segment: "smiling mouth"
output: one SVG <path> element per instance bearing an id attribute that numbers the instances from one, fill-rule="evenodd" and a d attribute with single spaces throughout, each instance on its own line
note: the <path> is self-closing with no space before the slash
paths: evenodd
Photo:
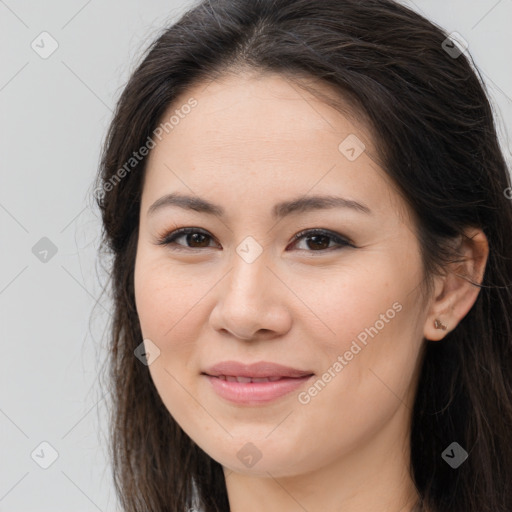
<path id="1" fill-rule="evenodd" d="M 300 379 L 297 377 L 275 376 L 271 377 L 256 377 L 234 376 L 228 376 L 224 375 L 214 376 L 208 375 L 211 377 L 215 377 L 221 380 L 231 382 L 248 383 L 253 382 L 257 383 L 258 382 L 273 382 L 286 379 L 286 380 L 295 379 Z M 305 376 L 300 378 L 309 377 L 310 375 Z"/>
<path id="2" fill-rule="evenodd" d="M 315 374 L 306 374 L 294 377 L 286 376 L 249 377 L 245 376 L 213 375 L 202 373 L 209 381 L 213 391 L 222 398 L 238 405 L 247 406 L 262 406 L 275 400 L 291 393 L 307 383 Z"/>

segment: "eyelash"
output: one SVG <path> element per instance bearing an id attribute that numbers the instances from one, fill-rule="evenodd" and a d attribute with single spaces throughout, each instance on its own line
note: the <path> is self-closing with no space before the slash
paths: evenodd
<path id="1" fill-rule="evenodd" d="M 347 247 L 355 248 L 355 245 L 340 235 L 334 232 L 327 230 L 314 228 L 304 230 L 294 235 L 292 243 L 295 243 L 301 239 L 316 236 L 325 236 L 331 239 L 340 246 L 339 247 L 314 250 L 300 249 L 309 252 L 329 252 L 333 250 L 338 250 Z M 168 246 L 171 250 L 184 251 L 193 251 L 197 249 L 205 249 L 183 246 L 174 242 L 179 238 L 188 234 L 195 233 L 199 233 L 207 236 L 213 239 L 213 237 L 203 230 L 198 228 L 191 228 L 181 228 L 171 232 L 166 233 L 157 239 L 157 245 Z M 207 249 L 212 247 L 204 247 Z"/>

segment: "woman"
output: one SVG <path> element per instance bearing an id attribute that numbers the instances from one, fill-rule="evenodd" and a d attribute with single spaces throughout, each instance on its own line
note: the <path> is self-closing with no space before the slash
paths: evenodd
<path id="1" fill-rule="evenodd" d="M 109 366 L 113 395 L 111 443 L 116 488 L 125 511 L 356 511 L 503 512 L 512 510 L 512 287 L 512 204 L 507 197 L 510 181 L 486 94 L 460 45 L 423 17 L 389 0 L 212 0 L 199 3 L 156 40 L 122 92 L 108 136 L 96 187 L 104 225 L 103 244 L 112 257 L 114 305 Z"/>

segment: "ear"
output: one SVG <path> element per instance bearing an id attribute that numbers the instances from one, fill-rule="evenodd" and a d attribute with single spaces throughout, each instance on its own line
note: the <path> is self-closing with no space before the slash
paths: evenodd
<path id="1" fill-rule="evenodd" d="M 489 252 L 487 237 L 480 228 L 467 228 L 458 245 L 459 261 L 450 264 L 444 276 L 436 276 L 434 294 L 430 302 L 430 307 L 424 327 L 424 337 L 429 340 L 437 341 L 441 339 L 449 332 L 455 329 L 458 324 L 470 310 L 477 298 L 480 288 L 475 284 L 481 284 L 484 274 Z M 446 326 L 446 330 L 435 327 L 434 323 L 436 319 Z"/>

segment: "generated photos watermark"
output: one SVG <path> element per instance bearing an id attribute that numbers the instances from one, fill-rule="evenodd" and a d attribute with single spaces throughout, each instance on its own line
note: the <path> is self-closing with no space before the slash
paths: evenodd
<path id="1" fill-rule="evenodd" d="M 191 112 L 192 108 L 196 107 L 198 102 L 195 98 L 191 97 L 188 101 L 175 111 L 166 121 L 159 124 L 152 133 L 152 136 L 148 136 L 144 144 L 138 150 L 133 152 L 131 157 L 106 181 L 96 188 L 93 193 L 96 198 L 101 199 L 109 192 L 148 155 L 150 150 L 156 146 L 155 138 L 161 141 L 163 137 L 164 133 L 168 134 Z"/>
<path id="2" fill-rule="evenodd" d="M 373 339 L 403 308 L 402 304 L 396 301 L 392 305 L 385 313 L 381 314 L 372 326 L 367 328 L 360 332 L 352 342 L 350 348 L 341 355 L 338 355 L 336 360 L 307 390 L 299 393 L 297 398 L 300 404 L 306 405 L 325 388 L 327 384 L 333 380 L 349 363 L 353 359 L 355 355 L 359 354 L 367 344 L 369 335 Z"/>

